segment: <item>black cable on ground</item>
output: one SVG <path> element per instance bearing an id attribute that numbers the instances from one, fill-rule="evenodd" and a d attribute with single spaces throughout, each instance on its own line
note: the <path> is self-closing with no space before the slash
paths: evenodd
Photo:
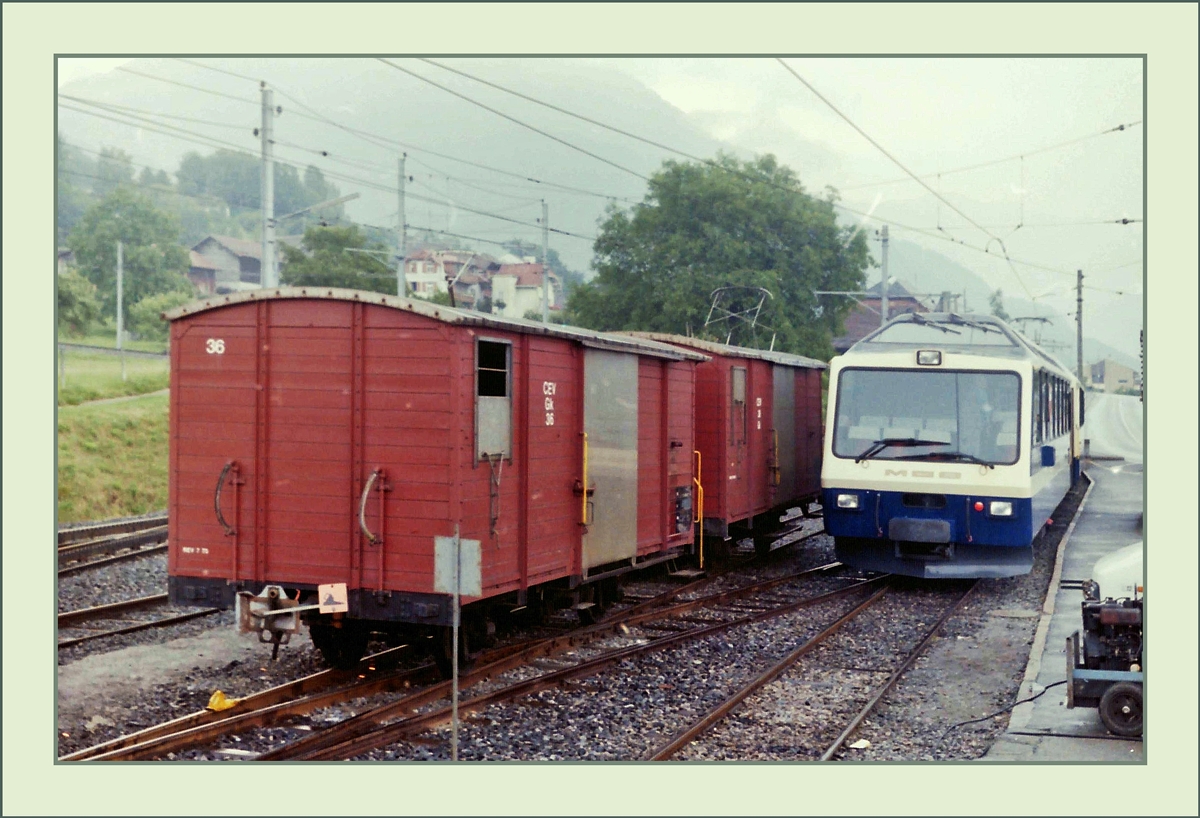
<path id="1" fill-rule="evenodd" d="M 1066 684 L 1066 680 L 1062 680 L 1048 685 L 1040 692 L 1035 695 L 1025 699 L 1019 700 L 1008 706 L 993 713 L 974 719 L 959 722 L 950 726 L 943 734 L 942 738 L 943 742 L 951 732 L 959 727 L 988 720 L 1011 710 L 1021 704 L 1031 702 L 1039 698 L 1047 692 L 1051 688 Z"/>

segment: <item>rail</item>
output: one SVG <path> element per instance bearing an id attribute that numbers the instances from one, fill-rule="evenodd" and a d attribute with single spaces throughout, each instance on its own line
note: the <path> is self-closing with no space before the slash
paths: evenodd
<path id="1" fill-rule="evenodd" d="M 58 532 L 58 545 L 62 546 L 83 541 L 129 533 L 167 524 L 168 520 L 166 512 L 163 512 L 147 516 L 134 518 L 125 518 L 61 527 Z"/>
<path id="2" fill-rule="evenodd" d="M 331 760 L 348 758 L 387 745 L 448 721 L 451 717 L 451 708 L 447 706 L 411 716 L 412 709 L 443 699 L 449 683 L 445 682 L 428 690 L 346 720 L 340 724 L 260 756 L 259 760 Z M 773 618 L 847 595 L 879 581 L 879 578 L 863 581 L 826 593 L 751 612 L 733 619 L 699 626 L 685 631 L 671 633 L 644 643 L 609 651 L 601 656 L 509 685 L 459 703 L 459 713 L 471 712 L 493 704 L 522 697 L 563 683 L 571 679 L 590 675 L 628 659 L 698 640 L 741 626 Z M 646 613 L 645 619 L 678 614 L 724 598 L 731 594 L 780 584 L 796 577 L 787 577 L 683 603 L 669 610 Z M 489 666 L 477 669 L 459 682 L 466 687 L 509 668 Z M 626 627 L 644 620 L 635 617 L 621 623 Z"/>

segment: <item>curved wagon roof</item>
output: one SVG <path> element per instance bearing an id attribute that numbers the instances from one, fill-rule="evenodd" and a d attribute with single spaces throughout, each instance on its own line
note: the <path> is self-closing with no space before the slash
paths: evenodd
<path id="1" fill-rule="evenodd" d="M 549 324 L 521 319 L 502 318 L 494 315 L 433 304 L 424 300 L 349 289 L 321 287 L 281 287 L 268 289 L 260 289 L 203 298 L 162 313 L 162 319 L 174 321 L 205 312 L 245 303 L 276 300 L 311 299 L 370 304 L 412 313 L 448 324 L 484 327 L 526 334 L 534 334 L 571 340 L 588 347 L 640 354 L 672 360 L 708 361 L 710 356 L 646 338 L 636 338 L 628 335 L 602 332 L 556 324 Z"/>
<path id="2" fill-rule="evenodd" d="M 844 355 L 907 352 L 933 348 L 966 354 L 1031 361 L 1042 366 L 1049 366 L 1071 381 L 1078 380 L 1071 370 L 1005 322 L 995 316 L 982 314 L 934 313 L 906 313 L 895 318 L 854 344 Z"/>
<path id="3" fill-rule="evenodd" d="M 636 338 L 649 340 L 686 347 L 710 354 L 763 360 L 778 364 L 796 367 L 815 369 L 828 369 L 828 364 L 818 360 L 788 353 L 727 345 L 696 338 L 665 333 L 629 331 L 618 334 Z"/>

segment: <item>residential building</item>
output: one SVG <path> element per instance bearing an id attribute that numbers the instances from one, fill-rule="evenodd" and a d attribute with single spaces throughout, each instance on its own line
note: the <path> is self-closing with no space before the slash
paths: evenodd
<path id="1" fill-rule="evenodd" d="M 192 249 L 189 251 L 189 264 L 188 277 L 200 295 L 211 295 L 217 293 L 217 278 L 218 262 L 214 261 L 196 250 Z"/>
<path id="2" fill-rule="evenodd" d="M 543 302 L 542 285 L 543 266 L 539 263 L 524 262 L 517 264 L 501 264 L 491 277 L 492 285 L 492 313 L 511 318 L 522 318 L 529 310 L 541 314 Z M 549 272 L 550 310 L 562 309 L 563 291 L 561 283 L 555 273 Z"/>
<path id="3" fill-rule="evenodd" d="M 1112 393 L 1123 391 L 1134 391 L 1140 388 L 1140 375 L 1133 369 L 1110 359 L 1106 359 L 1090 365 L 1090 385 L 1093 390 Z"/>
<path id="4" fill-rule="evenodd" d="M 879 328 L 881 324 L 882 281 L 867 289 L 865 295 L 855 297 L 856 304 L 846 318 L 844 324 L 845 330 L 844 334 L 832 340 L 832 345 L 836 353 L 841 354 L 872 331 Z M 923 313 L 932 311 L 906 285 L 892 278 L 888 287 L 888 320 L 904 313 Z"/>
<path id="5" fill-rule="evenodd" d="M 261 240 L 243 239 L 220 235 L 211 235 L 192 246 L 191 251 L 203 258 L 192 258 L 189 276 L 198 287 L 211 286 L 210 293 L 225 293 L 259 288 L 261 284 L 261 267 L 262 249 Z M 298 247 L 303 239 L 302 235 L 277 235 L 276 244 L 287 244 Z M 283 267 L 282 253 L 277 253 L 277 270 Z M 192 268 L 197 270 L 193 278 Z"/>
<path id="6" fill-rule="evenodd" d="M 439 250 L 424 248 L 407 255 L 404 262 L 406 281 L 412 295 L 427 299 L 438 293 L 448 293 L 451 281 L 454 286 L 456 305 L 474 308 L 483 298 L 491 296 L 491 274 L 501 266 L 491 255 L 463 250 Z"/>
<path id="7" fill-rule="evenodd" d="M 73 251 L 65 247 L 59 247 L 57 250 L 57 273 L 61 275 L 65 274 L 68 268 L 74 266 L 75 258 Z"/>

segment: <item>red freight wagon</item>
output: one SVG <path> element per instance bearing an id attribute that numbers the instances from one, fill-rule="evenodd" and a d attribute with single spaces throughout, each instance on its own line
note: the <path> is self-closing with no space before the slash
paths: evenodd
<path id="1" fill-rule="evenodd" d="M 654 333 L 627 333 L 632 337 L 653 340 L 704 353 L 711 359 L 697 366 L 695 424 L 703 493 L 704 533 L 727 540 L 764 532 L 777 527 L 779 513 L 791 507 L 802 507 L 819 496 L 822 446 L 821 372 L 829 365 L 803 356 L 726 345 L 682 336 Z"/>
<path id="2" fill-rule="evenodd" d="M 361 656 L 371 630 L 401 639 L 435 635 L 436 654 L 452 621 L 450 597 L 435 590 L 435 536 L 480 541 L 481 595 L 464 599 L 462 643 L 480 649 L 493 607 L 602 604 L 623 572 L 691 553 L 695 366 L 705 355 L 643 339 L 510 320 L 372 293 L 319 287 L 254 291 L 196 302 L 164 314 L 171 322 L 169 593 L 175 604 L 238 605 L 241 626 L 279 644 L 307 621 L 315 643 L 332 663 L 346 665 Z"/>

